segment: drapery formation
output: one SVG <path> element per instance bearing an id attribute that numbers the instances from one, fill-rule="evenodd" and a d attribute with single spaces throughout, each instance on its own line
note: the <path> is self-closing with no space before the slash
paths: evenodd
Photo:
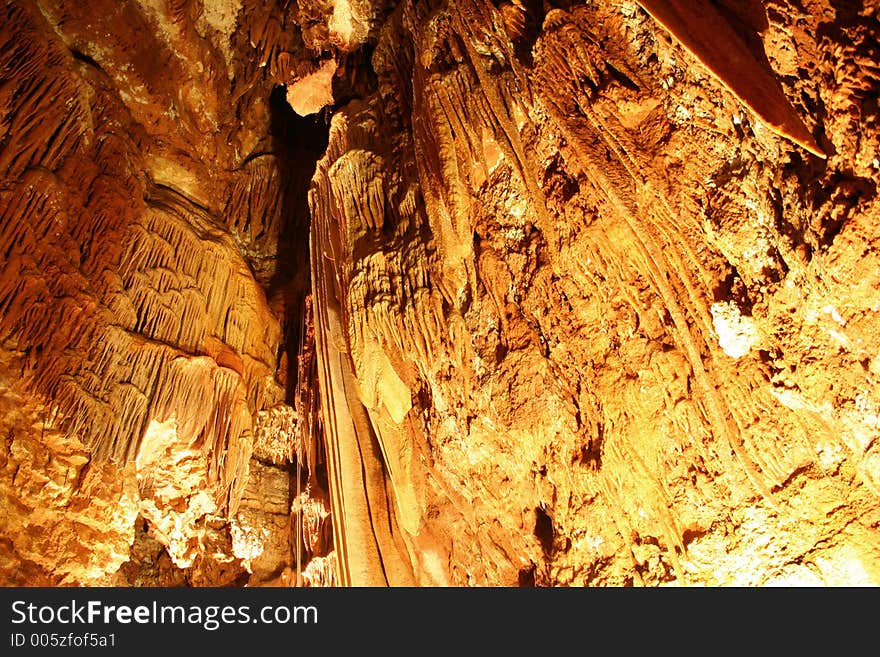
<path id="1" fill-rule="evenodd" d="M 9 3 L 3 8 L 0 101 L 0 346 L 2 574 L 9 583 L 458 585 L 877 583 L 880 423 L 876 173 L 878 169 L 876 3 L 809 2 L 549 2 L 454 0 L 446 2 L 112 2 L 103 10 L 64 0 Z"/>

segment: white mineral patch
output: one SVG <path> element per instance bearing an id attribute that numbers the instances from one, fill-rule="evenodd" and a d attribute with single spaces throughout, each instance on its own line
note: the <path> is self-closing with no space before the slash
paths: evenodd
<path id="1" fill-rule="evenodd" d="M 745 355 L 759 340 L 757 328 L 754 321 L 751 317 L 743 316 L 736 305 L 728 302 L 718 302 L 711 305 L 711 313 L 713 317 L 713 324 L 718 337 L 719 345 L 725 353 L 733 358 L 739 358 Z"/>

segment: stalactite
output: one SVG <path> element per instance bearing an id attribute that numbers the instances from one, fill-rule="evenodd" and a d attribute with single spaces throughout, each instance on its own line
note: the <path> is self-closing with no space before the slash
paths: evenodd
<path id="1" fill-rule="evenodd" d="M 1 583 L 331 585 L 681 585 L 876 580 L 876 494 L 880 487 L 877 380 L 877 211 L 876 2 L 757 3 L 645 1 L 542 4 L 530 0 L 423 2 L 132 2 L 116 7 L 63 0 L 21 1 L 0 8 L 0 469 Z"/>

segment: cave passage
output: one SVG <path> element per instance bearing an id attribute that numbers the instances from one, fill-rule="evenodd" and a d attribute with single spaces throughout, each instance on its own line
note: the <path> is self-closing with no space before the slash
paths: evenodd
<path id="1" fill-rule="evenodd" d="M 281 321 L 283 332 L 282 348 L 287 357 L 279 360 L 279 373 L 285 380 L 285 402 L 296 409 L 301 422 L 297 442 L 301 448 L 294 453 L 290 471 L 290 501 L 299 507 L 301 492 L 308 487 L 312 495 L 321 495 L 328 485 L 319 429 L 315 425 L 318 403 L 318 392 L 314 354 L 314 336 L 309 328 L 311 287 L 309 238 L 310 220 L 308 201 L 308 190 L 318 162 L 327 148 L 330 122 L 323 113 L 302 117 L 292 110 L 286 99 L 285 86 L 274 87 L 270 97 L 270 134 L 279 172 L 281 216 L 275 272 L 269 283 L 268 297 L 280 296 L 283 303 Z M 291 552 L 296 564 L 297 586 L 301 583 L 302 566 L 314 555 L 309 550 L 303 534 L 302 509 L 291 518 L 295 524 L 291 537 Z M 321 553 L 332 549 L 332 538 L 328 537 L 320 547 Z"/>
<path id="2" fill-rule="evenodd" d="M 287 354 L 287 403 L 294 405 L 296 391 L 300 382 L 297 362 L 303 338 L 301 334 L 306 301 L 311 289 L 309 258 L 309 226 L 308 189 L 318 161 L 327 149 L 330 124 L 323 113 L 302 117 L 292 110 L 286 100 L 284 86 L 277 85 L 270 95 L 270 128 L 273 150 L 277 160 L 282 188 L 280 196 L 282 221 L 278 240 L 277 263 L 275 273 L 269 284 L 269 297 L 281 293 L 284 304 L 282 323 L 284 334 L 284 348 Z"/>
<path id="3" fill-rule="evenodd" d="M 876 586 L 880 581 L 880 258 L 878 0 L 787 2 L 721 0 L 361 2 L 237 2 L 16 0 L 0 7 L 0 455 L 0 586 L 600 586 Z"/>

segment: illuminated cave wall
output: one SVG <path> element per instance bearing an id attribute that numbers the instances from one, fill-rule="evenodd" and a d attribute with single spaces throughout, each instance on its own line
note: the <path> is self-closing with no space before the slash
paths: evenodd
<path id="1" fill-rule="evenodd" d="M 814 0 L 553 2 L 284 0 L 18 0 L 0 8 L 0 579 L 4 585 L 539 585 L 880 585 L 880 256 L 877 1 Z"/>

